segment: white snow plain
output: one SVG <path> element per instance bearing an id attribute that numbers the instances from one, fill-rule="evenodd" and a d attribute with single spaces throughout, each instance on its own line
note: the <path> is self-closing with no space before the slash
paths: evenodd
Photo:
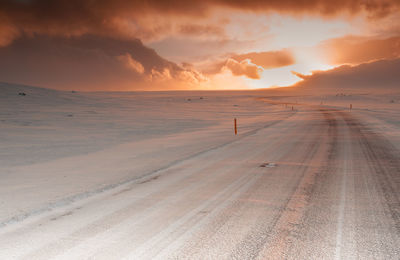
<path id="1" fill-rule="evenodd" d="M 155 258 L 214 259 L 229 258 L 244 259 L 265 258 L 276 259 L 369 258 L 380 259 L 399 257 L 399 202 L 398 178 L 400 142 L 400 91 L 344 90 L 325 90 L 322 94 L 294 89 L 247 91 L 202 91 L 101 93 L 65 92 L 0 82 L 0 259 L 46 259 L 50 258 L 69 259 L 150 259 Z M 233 118 L 238 118 L 238 136 L 233 135 Z M 388 184 L 378 176 L 381 172 L 386 173 Z M 259 167 L 267 162 L 275 167 Z M 386 192 L 391 184 L 391 193 Z"/>

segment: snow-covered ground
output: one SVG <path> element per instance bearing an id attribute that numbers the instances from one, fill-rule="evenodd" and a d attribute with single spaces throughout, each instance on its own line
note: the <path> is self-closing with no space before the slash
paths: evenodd
<path id="1" fill-rule="evenodd" d="M 233 119 L 237 117 L 240 136 L 244 136 L 260 128 L 290 116 L 293 112 L 254 99 L 249 93 L 229 92 L 161 92 L 113 93 L 85 93 L 61 92 L 45 89 L 1 83 L 0 88 L 0 141 L 1 200 L 0 225 L 38 213 L 58 205 L 63 205 L 73 200 L 99 192 L 152 173 L 198 153 L 218 147 L 234 140 Z M 26 93 L 20 97 L 19 93 Z"/>
<path id="2" fill-rule="evenodd" d="M 168 258 L 205 259 L 237 258 L 342 259 L 355 258 L 386 259 L 400 257 L 399 203 L 400 199 L 400 92 L 395 90 L 379 94 L 362 90 L 313 92 L 293 89 L 246 91 L 91 93 L 63 92 L 4 83 L 0 84 L 0 258 L 113 259 L 117 258 L 136 259 Z M 234 135 L 233 118 L 238 118 L 238 135 Z M 259 167 L 268 163 L 270 167 Z"/>

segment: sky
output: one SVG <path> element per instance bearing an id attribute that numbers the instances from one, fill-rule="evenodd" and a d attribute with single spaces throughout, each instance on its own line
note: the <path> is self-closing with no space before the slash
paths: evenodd
<path id="1" fill-rule="evenodd" d="M 400 0 L 311 0 L 305 1 L 293 0 L 250 1 L 228 0 L 172 0 L 168 1 L 154 0 L 0 0 L 0 81 L 32 85 L 64 90 L 99 91 L 223 89 L 254 89 L 300 85 L 309 82 L 323 82 L 328 85 L 344 75 L 353 75 L 357 82 L 363 82 L 360 78 L 374 76 L 374 80 L 364 82 L 378 82 L 383 78 L 392 85 L 397 83 L 400 57 Z"/>

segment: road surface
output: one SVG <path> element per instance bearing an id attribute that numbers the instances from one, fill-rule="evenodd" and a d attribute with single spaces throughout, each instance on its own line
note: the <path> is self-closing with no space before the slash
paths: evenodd
<path id="1" fill-rule="evenodd" d="M 364 127 L 351 112 L 319 107 L 304 107 L 290 117 L 247 135 L 238 135 L 236 140 L 227 144 L 195 155 L 138 181 L 126 184 L 76 202 L 0 228 L 0 259 L 225 259 L 400 259 L 400 153 L 382 136 Z"/>

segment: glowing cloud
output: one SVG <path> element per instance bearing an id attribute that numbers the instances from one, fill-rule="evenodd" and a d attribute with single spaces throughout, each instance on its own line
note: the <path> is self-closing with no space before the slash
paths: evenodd
<path id="1" fill-rule="evenodd" d="M 301 80 L 291 73 L 292 70 L 307 75 L 314 70 L 320 70 L 347 63 L 355 65 L 380 59 L 393 59 L 399 57 L 399 45 L 400 29 L 398 25 L 400 5 L 399 0 L 313 0 L 309 1 L 279 0 L 264 1 L 260 0 L 243 1 L 217 0 L 170 1 L 162 0 L 141 1 L 119 0 L 110 1 L 92 0 L 5 0 L 0 2 L 0 80 L 65 89 L 81 87 L 88 90 L 176 89 L 221 88 L 253 88 L 289 85 Z M 191 66 L 181 65 L 191 62 Z"/>
<path id="2" fill-rule="evenodd" d="M 139 74 L 143 74 L 145 71 L 143 65 L 139 62 L 132 58 L 130 54 L 128 53 L 126 53 L 126 54 L 118 56 L 117 55 L 117 59 L 123 63 L 127 68 Z"/>
<path id="3" fill-rule="evenodd" d="M 273 68 L 282 67 L 294 64 L 295 62 L 293 55 L 287 50 L 283 50 L 283 51 L 261 52 L 254 52 L 245 54 L 237 55 L 232 56 L 232 59 L 236 60 L 240 62 L 241 62 L 248 59 L 249 60 L 253 63 L 265 69 L 269 69 Z"/>
<path id="4" fill-rule="evenodd" d="M 261 67 L 254 64 L 248 59 L 242 60 L 244 61 L 239 62 L 233 59 L 228 59 L 223 69 L 224 70 L 225 68 L 230 70 L 234 76 L 241 76 L 243 75 L 249 78 L 254 79 L 260 79 L 260 74 L 263 70 Z"/>
<path id="5" fill-rule="evenodd" d="M 342 38 L 332 39 L 321 44 L 319 48 L 330 64 L 357 64 L 382 59 L 392 59 L 400 57 L 400 37 L 381 38 L 375 37 L 364 37 L 348 36 Z"/>
<path id="6" fill-rule="evenodd" d="M 321 90 L 329 88 L 338 89 L 351 89 L 353 88 L 357 90 L 364 89 L 371 89 L 371 88 L 383 90 L 391 88 L 398 89 L 400 80 L 400 59 L 395 59 L 393 60 L 384 60 L 352 66 L 346 65 L 335 68 L 331 70 L 323 71 L 316 71 L 310 75 L 306 75 L 296 74 L 304 80 L 300 82 L 296 85 L 305 88 L 312 88 L 316 90 Z"/>

